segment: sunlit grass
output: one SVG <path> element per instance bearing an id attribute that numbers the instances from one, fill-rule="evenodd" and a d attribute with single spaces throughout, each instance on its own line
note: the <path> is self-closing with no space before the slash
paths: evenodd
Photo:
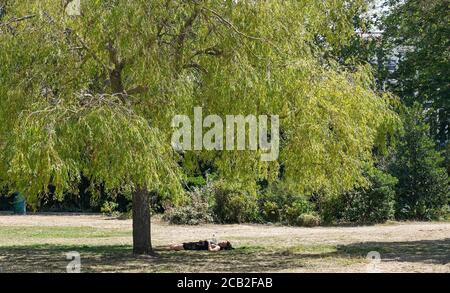
<path id="1" fill-rule="evenodd" d="M 7 239 L 15 238 L 49 239 L 62 238 L 66 239 L 77 238 L 97 238 L 120 237 L 131 237 L 131 231 L 127 231 L 116 229 L 99 229 L 91 227 L 42 227 L 35 226 L 31 227 L 0 227 L 0 247 L 2 244 L 2 238 Z"/>

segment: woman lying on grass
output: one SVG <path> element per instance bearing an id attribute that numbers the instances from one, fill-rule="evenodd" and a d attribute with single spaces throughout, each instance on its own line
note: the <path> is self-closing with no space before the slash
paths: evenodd
<path id="1" fill-rule="evenodd" d="M 206 250 L 212 252 L 217 252 L 221 250 L 229 250 L 234 249 L 229 241 L 224 241 L 217 243 L 213 241 L 209 240 L 203 240 L 205 241 L 191 242 L 184 243 L 178 244 L 174 244 L 170 246 L 170 250 L 176 250 L 174 251 L 185 250 Z"/>

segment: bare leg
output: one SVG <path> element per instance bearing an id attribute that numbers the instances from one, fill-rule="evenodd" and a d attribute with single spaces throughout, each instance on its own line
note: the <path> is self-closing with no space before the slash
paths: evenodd
<path id="1" fill-rule="evenodd" d="M 170 250 L 178 251 L 183 250 L 184 250 L 183 244 L 174 244 L 170 246 Z"/>

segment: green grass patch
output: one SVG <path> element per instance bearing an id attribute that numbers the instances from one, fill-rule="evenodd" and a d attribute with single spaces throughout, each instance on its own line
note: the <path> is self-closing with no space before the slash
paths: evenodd
<path id="1" fill-rule="evenodd" d="M 336 245 L 326 245 L 318 244 L 316 245 L 299 245 L 290 247 L 286 249 L 286 252 L 294 254 L 325 254 L 334 253 L 338 250 Z"/>
<path id="2" fill-rule="evenodd" d="M 36 227 L 0 227 L 0 233 L 3 239 L 20 238 L 54 239 L 57 238 L 71 239 L 78 238 L 98 238 L 121 237 L 131 237 L 132 233 L 131 231 L 127 231 L 116 229 L 99 229 L 92 227 Z M 0 239 L 0 246 L 2 243 Z"/>

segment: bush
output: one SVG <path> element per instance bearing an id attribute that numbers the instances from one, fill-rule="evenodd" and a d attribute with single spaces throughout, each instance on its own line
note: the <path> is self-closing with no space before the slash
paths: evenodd
<path id="1" fill-rule="evenodd" d="M 299 218 L 303 215 L 310 213 L 312 209 L 311 208 L 311 204 L 307 201 L 303 199 L 297 199 L 297 200 L 293 202 L 290 206 L 286 205 L 284 210 L 283 211 L 283 222 L 285 222 L 290 225 L 301 225 L 299 221 Z"/>
<path id="2" fill-rule="evenodd" d="M 266 222 L 279 222 L 291 225 L 298 225 L 298 219 L 302 214 L 314 212 L 314 205 L 305 197 L 291 192 L 280 183 L 272 186 L 259 194 L 258 202 L 259 204 L 259 214 L 261 219 Z"/>
<path id="3" fill-rule="evenodd" d="M 250 192 L 231 187 L 226 185 L 222 182 L 219 182 L 215 187 L 215 197 L 214 214 L 218 222 L 223 223 L 234 223 L 253 222 L 258 220 L 258 207 L 256 195 Z"/>
<path id="4" fill-rule="evenodd" d="M 396 178 L 371 166 L 366 172 L 365 177 L 369 180 L 370 184 L 368 187 L 355 190 L 335 197 L 325 202 L 323 206 L 322 215 L 325 222 L 348 222 L 364 224 L 377 223 L 381 223 L 394 218 L 395 190 L 395 186 L 397 182 Z"/>
<path id="5" fill-rule="evenodd" d="M 183 224 L 194 225 L 213 222 L 226 223 L 235 223 L 252 222 L 257 221 L 257 217 L 258 207 L 256 197 L 251 193 L 246 191 L 242 191 L 237 188 L 226 185 L 223 181 L 214 182 L 208 181 L 205 186 L 194 189 L 188 193 L 190 200 L 186 205 L 178 207 L 168 207 L 162 218 L 173 224 Z"/>
<path id="6" fill-rule="evenodd" d="M 315 227 L 320 225 L 321 224 L 321 220 L 319 216 L 315 214 L 303 214 L 299 216 L 298 217 L 295 224 L 299 226 L 310 227 Z"/>
<path id="7" fill-rule="evenodd" d="M 445 166 L 447 170 L 447 174 L 450 174 L 450 141 L 447 145 L 447 146 L 444 153 L 445 159 Z"/>
<path id="8" fill-rule="evenodd" d="M 206 212 L 194 205 L 190 205 L 188 206 L 184 206 L 167 210 L 164 215 L 164 219 L 168 221 L 168 222 L 172 224 L 183 225 L 196 225 L 209 223 L 213 222 L 213 218 L 210 214 Z"/>
<path id="9" fill-rule="evenodd" d="M 450 205 L 446 205 L 442 210 L 441 216 L 440 216 L 439 220 L 444 221 L 450 221 Z"/>
<path id="10" fill-rule="evenodd" d="M 188 192 L 189 200 L 188 204 L 183 206 L 177 207 L 167 207 L 163 217 L 164 221 L 165 220 L 172 224 L 198 225 L 201 224 L 210 223 L 214 221 L 212 213 L 211 203 L 212 197 L 212 192 L 211 187 L 208 183 L 205 187 L 195 188 L 192 191 Z"/>
<path id="11" fill-rule="evenodd" d="M 100 210 L 101 212 L 102 213 L 107 215 L 110 216 L 117 214 L 119 214 L 119 212 L 117 210 L 119 206 L 119 204 L 115 202 L 109 201 L 105 201 L 102 205 Z"/>
<path id="12" fill-rule="evenodd" d="M 260 214 L 261 218 L 266 221 L 271 222 L 279 222 L 281 218 L 281 214 L 282 212 L 280 208 L 276 202 L 268 201 L 267 202 L 263 202 L 261 203 Z"/>
<path id="13" fill-rule="evenodd" d="M 203 186 L 207 184 L 207 183 L 206 179 L 201 176 L 190 176 L 192 177 L 187 177 L 186 184 L 188 187 L 193 188 L 198 188 Z"/>

